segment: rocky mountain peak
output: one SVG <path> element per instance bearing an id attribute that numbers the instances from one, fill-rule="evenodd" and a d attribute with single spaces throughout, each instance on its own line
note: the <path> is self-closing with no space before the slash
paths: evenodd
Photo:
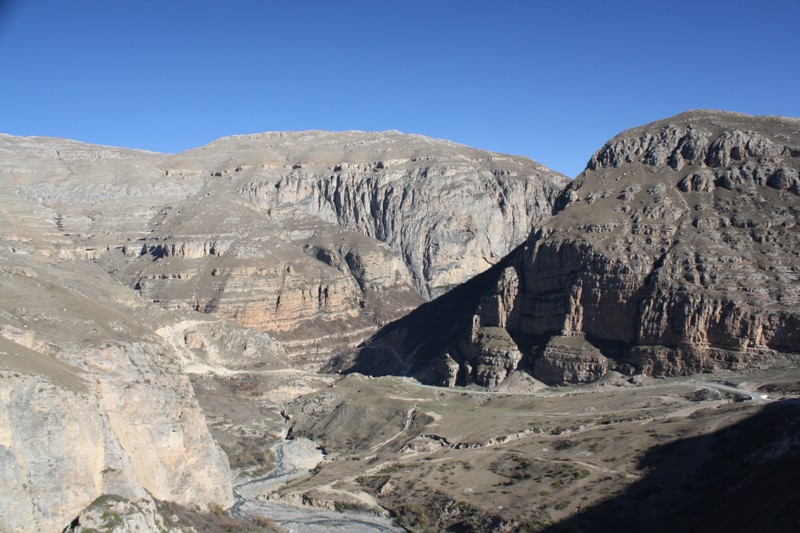
<path id="1" fill-rule="evenodd" d="M 461 297 L 466 311 L 448 331 L 461 340 L 446 345 L 388 328 L 378 342 L 403 338 L 409 345 L 393 346 L 398 353 L 414 353 L 420 377 L 428 380 L 426 357 L 437 361 L 442 351 L 460 364 L 460 381 L 489 385 L 520 368 L 549 383 L 593 381 L 614 368 L 624 373 L 672 374 L 767 365 L 800 350 L 798 234 L 800 219 L 800 120 L 777 117 L 756 117 L 720 112 L 696 111 L 621 133 L 598 151 L 580 176 L 568 184 L 555 203 L 554 215 L 532 233 L 525 247 L 504 261 L 504 268 L 513 267 L 520 282 L 518 291 L 509 295 L 508 275 L 499 267 L 477 281 L 483 296 L 474 298 L 458 292 L 430 305 L 431 313 L 439 305 L 452 309 Z M 471 316 L 478 316 L 479 327 L 496 328 L 505 320 L 506 354 L 522 353 L 515 364 L 496 350 L 498 333 L 492 329 L 493 348 L 479 340 Z M 505 310 L 501 322 L 494 318 L 497 306 Z"/>
<path id="2" fill-rule="evenodd" d="M 639 163 L 654 167 L 669 167 L 677 171 L 686 166 L 715 169 L 744 164 L 748 161 L 757 160 L 759 164 L 770 163 L 777 168 L 772 174 L 790 172 L 779 165 L 785 157 L 798 157 L 797 147 L 800 136 L 800 120 L 780 117 L 758 117 L 762 125 L 758 132 L 752 129 L 752 121 L 745 115 L 730 113 L 706 111 L 691 111 L 665 121 L 656 122 L 645 128 L 635 128 L 620 134 L 595 153 L 587 165 L 587 170 L 597 171 L 602 168 L 619 168 L 625 164 Z M 769 182 L 771 186 L 792 189 L 795 194 L 799 194 L 796 181 L 777 178 Z M 767 185 L 770 176 L 755 178 L 756 184 Z"/>

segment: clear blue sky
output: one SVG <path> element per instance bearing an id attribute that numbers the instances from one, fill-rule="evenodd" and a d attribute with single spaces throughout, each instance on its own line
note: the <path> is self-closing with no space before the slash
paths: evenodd
<path id="1" fill-rule="evenodd" d="M 264 0 L 260 1 L 150 0 L 0 0 L 0 131 L 20 135 L 45 135 L 166 152 L 182 151 L 227 135 L 274 130 L 398 130 L 444 138 L 481 148 L 526 155 L 573 177 L 578 174 L 594 151 L 619 131 L 695 108 L 717 108 L 753 114 L 800 116 L 800 0 L 555 1 L 513 0 Z"/>

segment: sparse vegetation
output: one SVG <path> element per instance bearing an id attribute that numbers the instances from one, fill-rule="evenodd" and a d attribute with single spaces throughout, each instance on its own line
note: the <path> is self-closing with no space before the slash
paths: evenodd
<path id="1" fill-rule="evenodd" d="M 609 505 L 613 513 L 624 499 L 647 502 L 659 491 L 629 493 L 628 489 L 653 470 L 641 466 L 640 461 L 675 457 L 657 447 L 658 453 L 649 450 L 655 441 L 669 445 L 681 431 L 696 434 L 688 429 L 702 427 L 698 422 L 728 416 L 743 416 L 746 406 L 734 411 L 704 410 L 701 417 L 674 417 L 670 425 L 638 422 L 641 417 L 652 419 L 693 404 L 687 400 L 660 403 L 646 396 L 641 389 L 635 395 L 619 390 L 594 394 L 565 395 L 554 398 L 509 397 L 500 399 L 481 397 L 479 403 L 466 394 L 422 389 L 391 382 L 391 402 L 399 414 L 408 410 L 398 406 L 398 397 L 413 397 L 418 404 L 427 393 L 436 398 L 429 408 L 439 416 L 433 425 L 412 425 L 398 436 L 394 447 L 387 446 L 375 451 L 353 449 L 354 443 L 344 444 L 350 453 L 347 460 L 321 463 L 315 478 L 294 480 L 284 490 L 303 495 L 344 476 L 370 469 L 370 473 L 355 476 L 357 487 L 370 494 L 405 527 L 413 531 L 484 531 L 497 519 L 521 531 L 537 531 L 549 526 L 557 512 L 560 520 L 599 505 Z M 379 380 L 359 381 L 359 388 L 349 389 L 356 397 L 343 395 L 339 401 L 362 406 L 358 412 L 371 424 L 376 419 L 367 406 L 366 398 L 385 413 Z M 510 424 L 511 414 L 528 410 L 543 412 L 542 417 L 531 416 L 543 430 L 515 440 L 513 446 L 491 447 L 498 434 L 514 434 L 517 427 L 529 428 L 530 419 L 518 419 L 516 427 Z M 334 406 L 307 419 L 293 410 L 293 432 L 305 436 L 304 427 L 312 427 L 315 434 L 322 434 L 321 427 L 333 427 L 341 412 Z M 419 434 L 430 435 L 423 442 L 435 444 L 409 455 L 397 453 Z M 577 413 L 562 416 L 556 426 L 547 410 Z M 724 437 L 709 441 L 709 446 L 730 446 Z M 592 422 L 601 418 L 616 421 L 604 426 Z M 657 394 L 681 397 L 662 387 Z M 642 415 L 629 416 L 625 411 L 642 409 Z M 482 409 L 490 410 L 493 416 L 483 417 Z M 583 416 L 587 404 L 595 408 Z M 351 510 L 350 506 L 338 504 L 340 510 Z M 471 427 L 469 434 L 465 436 L 464 427 Z M 676 383 L 675 390 L 682 392 L 681 385 Z M 447 441 L 452 447 L 437 444 Z M 603 409 L 614 413 L 604 416 Z M 604 468 L 614 472 L 601 473 Z M 335 387 L 337 394 L 344 388 Z"/>
<path id="2" fill-rule="evenodd" d="M 348 501 L 336 500 L 334 503 L 334 507 L 336 511 L 341 512 L 375 512 L 374 508 L 362 502 L 352 501 Z"/>
<path id="3" fill-rule="evenodd" d="M 389 474 L 398 472 L 410 469 L 415 467 L 415 465 L 406 463 L 395 463 L 388 465 L 381 469 L 380 474 Z"/>
<path id="4" fill-rule="evenodd" d="M 171 523 L 185 529 L 192 528 L 198 533 L 254 533 L 273 532 L 277 533 L 282 531 L 273 521 L 266 517 L 256 517 L 253 523 L 240 521 L 232 517 L 219 505 L 213 504 L 208 512 L 193 510 L 172 502 L 156 501 L 158 512 Z"/>

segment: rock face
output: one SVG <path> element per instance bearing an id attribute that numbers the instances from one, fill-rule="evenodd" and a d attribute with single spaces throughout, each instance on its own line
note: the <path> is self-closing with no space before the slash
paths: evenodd
<path id="1" fill-rule="evenodd" d="M 761 118 L 719 113 L 695 112 L 621 134 L 593 156 L 585 173 L 561 194 L 559 215 L 530 239 L 523 265 L 527 282 L 522 305 L 520 330 L 537 335 L 558 331 L 631 346 L 626 362 L 647 373 L 669 374 L 729 368 L 762 362 L 769 352 L 800 352 L 800 318 L 796 307 L 800 298 L 800 234 L 796 231 L 800 216 L 800 132 L 800 120 Z"/>
<path id="2" fill-rule="evenodd" d="M 533 373 L 538 379 L 547 384 L 584 383 L 595 381 L 601 377 L 607 372 L 609 367 L 608 360 L 598 349 L 586 341 L 585 337 L 580 335 L 554 336 L 547 342 L 540 356 L 533 363 Z"/>
<path id="3" fill-rule="evenodd" d="M 800 352 L 800 231 L 800 120 L 698 110 L 620 134 L 593 156 L 584 172 L 563 191 L 556 202 L 555 215 L 532 233 L 526 245 L 506 260 L 509 266 L 495 268 L 473 284 L 481 291 L 478 299 L 453 290 L 448 301 L 418 311 L 433 313 L 437 307 L 464 305 L 451 322 L 459 340 L 451 347 L 388 328 L 373 344 L 392 341 L 395 352 L 406 354 L 413 373 L 431 381 L 442 379 L 432 369 L 440 351 L 446 351 L 475 380 L 473 327 L 468 316 L 475 315 L 481 326 L 504 328 L 522 352 L 518 367 L 549 383 L 594 381 L 609 369 L 666 375 L 770 365 L 787 354 Z M 500 356 L 490 379 L 478 378 L 490 385 L 508 373 L 508 357 Z M 358 364 L 372 367 L 365 350 Z"/>
<path id="4" fill-rule="evenodd" d="M 149 321 L 154 311 L 137 303 L 130 292 L 109 279 L 98 267 L 88 264 L 75 273 L 73 262 L 55 263 L 50 259 L 0 251 L 0 290 L 5 294 L 0 309 L 3 318 L 0 330 L 0 470 L 3 474 L 0 492 L 0 528 L 4 531 L 61 531 L 98 497 L 111 493 L 145 508 L 153 508 L 153 497 L 207 510 L 212 505 L 228 506 L 232 501 L 228 460 L 211 437 L 187 376 L 181 370 L 178 354 L 152 328 Z"/>
<path id="5" fill-rule="evenodd" d="M 354 347 L 382 325 L 486 269 L 527 238 L 532 225 L 551 212 L 553 201 L 567 179 L 529 159 L 478 150 L 448 142 L 395 132 L 371 133 L 285 132 L 233 137 L 182 154 L 168 155 L 88 145 L 55 139 L 0 136 L 0 173 L 8 186 L 3 189 L 38 229 L 37 238 L 51 239 L 52 253 L 58 257 L 94 260 L 120 281 L 167 308 L 211 312 L 275 336 L 298 362 L 317 369 L 332 355 Z"/>
<path id="6" fill-rule="evenodd" d="M 345 153 L 324 163 L 298 164 L 274 177 L 257 177 L 246 182 L 239 189 L 240 194 L 263 209 L 271 209 L 283 205 L 301 206 L 311 215 L 339 224 L 386 243 L 405 260 L 416 288 L 425 297 L 437 295 L 489 267 L 525 238 L 532 223 L 549 213 L 550 197 L 566 183 L 553 173 L 522 158 L 483 153 L 448 144 L 435 145 L 431 139 L 390 137 L 361 140 L 344 145 Z M 374 155 L 383 159 L 378 161 L 360 162 L 347 152 L 351 144 L 374 145 Z"/>

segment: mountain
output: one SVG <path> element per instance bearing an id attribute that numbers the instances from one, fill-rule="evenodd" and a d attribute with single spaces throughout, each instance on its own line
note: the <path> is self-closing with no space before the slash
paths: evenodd
<path id="1" fill-rule="evenodd" d="M 61 531 L 89 505 L 108 494 L 137 507 L 138 520 L 155 530 L 155 498 L 201 509 L 232 504 L 228 458 L 212 438 L 188 377 L 182 370 L 182 356 L 157 329 L 172 326 L 178 318 L 146 304 L 91 263 L 79 265 L 25 254 L 22 247 L 13 252 L 0 249 L 0 318 L 0 472 L 0 528 L 4 531 Z M 229 336 L 238 333 L 233 323 L 222 331 Z"/>
<path id="2" fill-rule="evenodd" d="M 800 119 L 755 116 L 713 111 L 693 111 L 621 133 L 593 155 L 585 171 L 565 188 L 555 203 L 554 216 L 535 229 L 524 244 L 488 271 L 383 329 L 351 359 L 338 362 L 369 373 L 407 373 L 429 383 L 498 386 L 518 370 L 548 384 L 593 382 L 610 371 L 661 376 L 770 366 L 784 362 L 800 353 L 800 232 Z"/>
<path id="3" fill-rule="evenodd" d="M 629 517 L 668 527 L 735 523 L 751 497 L 767 505 L 757 522 L 778 531 L 796 525 L 794 491 L 783 489 L 798 458 L 798 425 L 779 423 L 797 412 L 800 274 L 800 120 L 695 111 L 623 133 L 594 154 L 585 172 L 572 182 L 532 161 L 397 132 L 289 132 L 230 137 L 182 154 L 160 154 L 53 139 L 0 136 L 0 529 L 12 531 L 272 531 L 275 525 L 400 530 L 504 531 L 634 526 Z M 400 376 L 336 375 L 347 370 Z M 655 379 L 699 372 L 713 375 Z"/>
<path id="4" fill-rule="evenodd" d="M 483 151 L 445 141 L 394 132 L 375 133 L 275 132 L 226 138 L 183 154 L 167 155 L 90 145 L 59 139 L 0 136 L 1 169 L 8 201 L 36 214 L 36 221 L 22 229 L 20 238 L 49 239 L 51 234 L 66 235 L 66 242 L 42 242 L 60 255 L 97 261 L 113 277 L 164 307 L 212 312 L 277 337 L 288 351 L 311 369 L 321 366 L 330 356 L 357 345 L 382 325 L 491 266 L 526 238 L 532 226 L 551 211 L 553 200 L 568 179 L 528 159 Z"/>

